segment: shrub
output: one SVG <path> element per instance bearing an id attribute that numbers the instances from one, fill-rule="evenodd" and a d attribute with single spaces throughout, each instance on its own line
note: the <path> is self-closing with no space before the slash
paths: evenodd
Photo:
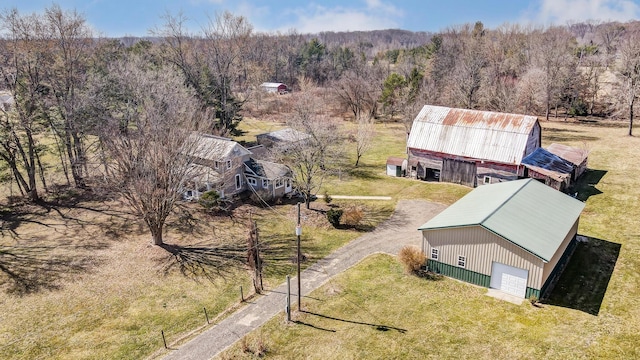
<path id="1" fill-rule="evenodd" d="M 328 210 L 326 214 L 328 220 L 330 224 L 336 227 L 340 225 L 340 218 L 341 218 L 343 214 L 343 210 L 341 209 L 337 209 L 331 208 L 333 209 Z"/>
<path id="2" fill-rule="evenodd" d="M 228 200 L 221 198 L 217 191 L 211 190 L 202 194 L 197 202 L 202 206 L 208 211 L 224 211 L 228 210 Z"/>
<path id="3" fill-rule="evenodd" d="M 586 103 L 584 101 L 580 100 L 575 100 L 571 105 L 568 111 L 568 115 L 573 116 L 584 116 L 588 114 L 588 107 Z"/>
<path id="4" fill-rule="evenodd" d="M 361 207 L 352 206 L 344 210 L 342 219 L 344 224 L 351 226 L 356 226 L 360 224 L 364 217 L 364 212 Z"/>
<path id="5" fill-rule="evenodd" d="M 328 191 L 325 190 L 323 195 L 324 195 L 323 199 L 326 204 L 330 204 L 331 203 L 333 199 L 332 198 L 329 194 Z"/>
<path id="6" fill-rule="evenodd" d="M 414 246 L 404 246 L 400 251 L 398 256 L 400 261 L 403 265 L 407 273 L 414 274 L 418 273 L 426 261 L 426 255 L 418 248 Z"/>

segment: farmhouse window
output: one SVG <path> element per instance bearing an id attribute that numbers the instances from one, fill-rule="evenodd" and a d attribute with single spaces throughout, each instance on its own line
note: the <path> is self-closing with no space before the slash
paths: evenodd
<path id="1" fill-rule="evenodd" d="M 275 188 L 279 188 L 283 186 L 283 180 L 281 179 L 276 179 L 275 182 Z"/>
<path id="2" fill-rule="evenodd" d="M 236 174 L 235 176 L 235 180 L 236 190 L 239 190 L 241 188 L 242 184 L 242 182 L 240 174 Z"/>
<path id="3" fill-rule="evenodd" d="M 227 160 L 226 165 L 227 163 L 227 169 L 231 169 L 232 167 L 232 162 L 231 160 Z"/>
<path id="4" fill-rule="evenodd" d="M 491 182 L 491 177 L 489 176 L 484 176 L 484 181 L 483 179 L 484 184 L 490 184 Z"/>
<path id="5" fill-rule="evenodd" d="M 247 177 L 247 182 L 251 185 L 255 187 L 256 185 L 257 187 L 257 180 L 255 178 L 251 177 Z"/>
<path id="6" fill-rule="evenodd" d="M 216 171 L 219 167 L 219 163 L 218 161 L 214 161 L 214 169 L 216 169 Z"/>
<path id="7" fill-rule="evenodd" d="M 266 179 L 262 179 L 262 186 L 263 188 L 267 188 L 268 186 L 268 180 Z"/>
<path id="8" fill-rule="evenodd" d="M 431 259 L 436 260 L 438 260 L 439 256 L 439 250 L 434 248 L 432 248 L 431 251 Z"/>
<path id="9" fill-rule="evenodd" d="M 464 256 L 459 255 L 458 258 L 457 265 L 460 267 L 465 268 L 466 266 L 466 257 Z"/>

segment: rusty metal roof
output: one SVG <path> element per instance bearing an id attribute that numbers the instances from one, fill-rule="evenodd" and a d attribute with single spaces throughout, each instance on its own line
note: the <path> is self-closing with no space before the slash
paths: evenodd
<path id="1" fill-rule="evenodd" d="M 588 151 L 578 148 L 567 146 L 562 144 L 554 143 L 547 148 L 549 152 L 554 154 L 567 161 L 577 166 L 581 165 L 588 157 Z"/>
<path id="2" fill-rule="evenodd" d="M 525 155 L 528 138 L 538 123 L 537 118 L 533 116 L 463 109 L 459 109 L 437 106 L 425 105 L 414 121 L 407 143 L 408 147 L 472 158 L 506 163 L 519 164 Z"/>

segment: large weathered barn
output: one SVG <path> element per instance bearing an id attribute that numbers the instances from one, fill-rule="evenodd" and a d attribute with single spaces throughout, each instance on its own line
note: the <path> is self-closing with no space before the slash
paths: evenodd
<path id="1" fill-rule="evenodd" d="M 524 179 L 515 181 L 478 187 L 419 228 L 423 235 L 423 249 L 427 255 L 429 270 L 485 287 L 495 288 L 518 297 L 542 297 L 549 290 L 574 250 L 580 214 L 584 207 L 584 203 L 532 179 Z"/>
<path id="2" fill-rule="evenodd" d="M 518 179 L 524 175 L 524 168 L 521 163 L 522 159 L 539 147 L 541 142 L 541 127 L 536 117 L 532 116 L 453 108 L 425 105 L 414 121 L 408 138 L 407 145 L 410 175 L 420 179 L 459 183 L 474 187 L 478 185 Z"/>

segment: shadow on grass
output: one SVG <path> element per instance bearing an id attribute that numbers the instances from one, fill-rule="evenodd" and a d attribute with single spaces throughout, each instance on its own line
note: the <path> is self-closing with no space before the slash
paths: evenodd
<path id="1" fill-rule="evenodd" d="M 283 279 L 288 275 L 294 274 L 296 269 L 297 251 L 295 236 L 288 236 L 284 234 L 275 234 L 261 237 L 260 250 L 263 262 L 263 271 L 266 276 Z M 310 251 L 308 243 L 304 245 L 302 252 Z M 301 265 L 305 260 L 304 253 Z"/>
<path id="2" fill-rule="evenodd" d="M 587 237 L 587 241 L 578 243 L 574 253 L 559 279 L 549 295 L 543 302 L 552 305 L 564 307 L 582 311 L 592 315 L 598 315 L 604 297 L 621 249 L 621 244 L 615 243 L 600 239 Z"/>
<path id="3" fill-rule="evenodd" d="M 20 226 L 24 224 L 32 224 L 41 226 L 70 237 L 83 231 L 87 232 L 87 226 L 97 226 L 106 232 L 112 234 L 119 229 L 126 231 L 130 225 L 130 213 L 119 209 L 113 209 L 105 203 L 110 195 L 85 189 L 76 189 L 65 186 L 57 186 L 50 189 L 51 193 L 41 200 L 34 203 L 28 202 L 21 198 L 6 205 L 0 211 L 0 235 L 9 236 L 15 239 L 20 239 Z M 73 210 L 80 210 L 102 214 L 110 217 L 109 222 L 102 219 L 94 221 L 83 219 L 73 216 Z"/>
<path id="4" fill-rule="evenodd" d="M 307 311 L 302 310 L 301 313 L 303 313 L 315 316 L 326 319 L 331 320 L 366 326 L 372 327 L 376 330 L 381 331 L 385 331 L 394 330 L 398 332 L 403 334 L 408 331 L 405 329 L 399 328 L 387 325 L 371 323 L 356 321 L 344 319 Z"/>
<path id="5" fill-rule="evenodd" d="M 203 278 L 212 281 L 218 278 L 222 278 L 233 273 L 236 269 L 245 267 L 247 260 L 247 251 L 246 244 L 201 245 L 195 246 L 182 246 L 170 244 L 162 244 L 161 247 L 167 251 L 169 255 L 163 261 L 163 265 L 162 270 L 165 274 L 177 267 L 184 276 L 192 279 L 198 281 Z"/>
<path id="6" fill-rule="evenodd" d="M 602 194 L 602 191 L 601 191 L 595 187 L 600 181 L 607 173 L 607 171 L 603 170 L 587 169 L 578 179 L 574 186 L 575 192 L 576 190 L 578 194 L 577 199 L 578 199 L 584 202 L 590 197 L 596 195 Z"/>
<path id="7" fill-rule="evenodd" d="M 566 142 L 577 141 L 575 142 L 584 141 L 595 141 L 600 139 L 594 136 L 584 135 L 584 131 L 573 129 L 566 129 L 548 128 L 544 128 L 544 139 L 551 142 Z"/>
<path id="8" fill-rule="evenodd" d="M 306 326 L 319 330 L 330 332 L 336 332 L 336 330 L 323 328 L 312 324 L 297 320 L 293 320 L 292 322 L 296 324 Z"/>
<path id="9" fill-rule="evenodd" d="M 79 255 L 77 251 L 78 245 L 70 244 L 58 244 L 54 246 L 0 246 L 0 285 L 9 293 L 24 295 L 44 290 L 55 290 L 61 287 L 59 280 L 68 279 L 87 272 L 97 265 L 97 261 L 90 255 Z M 102 244 L 84 246 L 85 250 L 90 251 L 100 249 Z M 61 253 L 70 253 L 74 255 L 67 255 Z"/>
<path id="10" fill-rule="evenodd" d="M 361 180 L 378 180 L 382 178 L 378 173 L 380 171 L 380 167 L 368 164 L 360 163 L 358 167 L 354 167 L 352 163 L 345 172 L 349 176 Z"/>

